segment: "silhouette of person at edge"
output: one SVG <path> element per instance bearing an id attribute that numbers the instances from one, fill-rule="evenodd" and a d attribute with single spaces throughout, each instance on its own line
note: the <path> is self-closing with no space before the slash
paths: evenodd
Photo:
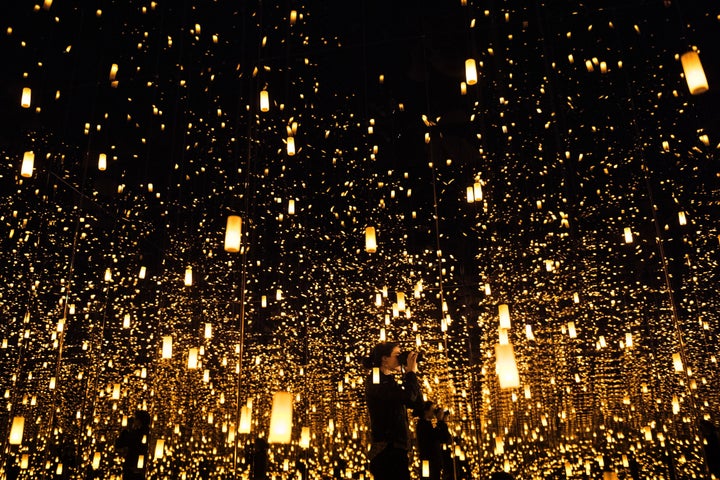
<path id="1" fill-rule="evenodd" d="M 141 480 L 145 478 L 145 467 L 147 463 L 148 441 L 151 419 L 149 412 L 142 410 L 137 410 L 134 415 L 132 422 L 131 427 L 122 431 L 116 440 L 115 444 L 116 450 L 122 454 L 124 458 L 123 467 L 123 480 Z M 140 456 L 142 456 L 142 462 L 140 462 Z"/>
<path id="2" fill-rule="evenodd" d="M 402 386 L 395 379 L 395 375 L 403 370 L 399 360 L 400 348 L 395 342 L 383 342 L 374 347 L 369 357 L 364 359 L 363 364 L 368 369 L 377 370 L 377 376 L 371 371 L 366 378 L 365 385 L 366 400 L 370 419 L 371 446 L 368 456 L 370 463 L 370 470 L 375 480 L 410 480 L 408 454 L 410 440 L 407 407 L 416 407 L 422 399 L 417 374 L 417 352 L 408 352 Z"/>

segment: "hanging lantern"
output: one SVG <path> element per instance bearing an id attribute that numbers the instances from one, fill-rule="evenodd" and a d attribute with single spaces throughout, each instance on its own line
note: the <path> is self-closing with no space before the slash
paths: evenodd
<path id="1" fill-rule="evenodd" d="M 618 476 L 616 472 L 612 471 L 613 472 L 603 472 L 603 480 L 618 480 Z"/>
<path id="2" fill-rule="evenodd" d="M 9 439 L 9 445 L 21 445 L 23 435 L 25 419 L 21 416 L 15 416 L 13 419 L 10 432 Z"/>
<path id="3" fill-rule="evenodd" d="M 397 292 L 397 307 L 399 312 L 404 312 L 406 308 L 405 298 L 405 294 L 402 292 Z"/>
<path id="4" fill-rule="evenodd" d="M 473 195 L 475 200 L 478 201 L 482 201 L 483 197 L 482 190 L 482 186 L 481 182 L 475 182 L 473 186 Z"/>
<path id="5" fill-rule="evenodd" d="M 509 343 L 509 339 L 508 330 L 504 328 L 499 328 L 499 344 L 504 345 L 508 345 Z"/>
<path id="6" fill-rule="evenodd" d="M 131 317 L 129 313 L 125 313 L 123 320 L 123 328 L 126 329 L 130 328 L 131 326 Z"/>
<path id="7" fill-rule="evenodd" d="M 205 339 L 209 339 L 212 338 L 212 324 L 210 323 L 205 323 L 204 333 L 204 337 Z"/>
<path id="8" fill-rule="evenodd" d="M 498 377 L 501 389 L 516 388 L 520 385 L 519 375 L 512 345 L 508 344 L 505 345 L 497 344 L 495 346 L 496 360 L 496 373 Z"/>
<path id="9" fill-rule="evenodd" d="M 569 321 L 571 322 L 568 322 L 568 333 L 570 338 L 576 338 L 577 336 L 575 324 L 573 321 Z"/>
<path id="10" fill-rule="evenodd" d="M 310 444 L 310 427 L 306 426 L 302 426 L 301 434 L 299 444 L 300 448 L 306 449 L 309 448 Z"/>
<path id="11" fill-rule="evenodd" d="M 686 215 L 684 211 L 680 211 L 679 213 L 678 211 L 678 217 L 679 225 L 684 226 L 688 223 L 687 222 Z"/>
<path id="12" fill-rule="evenodd" d="M 26 151 L 24 154 L 22 163 L 21 168 L 21 176 L 27 178 L 32 177 L 34 165 L 34 152 L 30 151 Z"/>
<path id="13" fill-rule="evenodd" d="M 162 351 L 162 358 L 164 359 L 168 359 L 172 358 L 172 336 L 163 336 Z"/>
<path id="14" fill-rule="evenodd" d="M 292 409 L 293 395 L 288 392 L 276 392 L 273 397 L 269 432 L 268 439 L 269 443 L 280 443 L 287 444 L 291 442 L 292 426 Z"/>
<path id="15" fill-rule="evenodd" d="M 288 156 L 294 156 L 296 152 L 295 148 L 295 144 L 294 137 L 291 136 L 287 138 L 287 152 Z"/>
<path id="16" fill-rule="evenodd" d="M 145 278 L 146 274 L 146 268 L 145 266 L 141 266 L 141 267 L 138 274 L 138 278 L 143 279 Z"/>
<path id="17" fill-rule="evenodd" d="M 633 243 L 633 236 L 632 231 L 630 227 L 625 227 L 624 230 L 624 234 L 625 244 L 629 244 Z"/>
<path id="18" fill-rule="evenodd" d="M 241 413 L 239 426 L 238 433 L 243 434 L 249 434 L 251 431 L 251 409 L 248 405 L 241 406 Z"/>
<path id="19" fill-rule="evenodd" d="M 104 153 L 100 153 L 98 159 L 98 170 L 101 171 L 105 171 L 107 167 L 107 155 Z"/>
<path id="20" fill-rule="evenodd" d="M 695 51 L 688 51 L 681 56 L 681 62 L 685 77 L 689 90 L 692 95 L 697 95 L 706 92 L 709 88 L 705 74 L 697 52 Z"/>
<path id="21" fill-rule="evenodd" d="M 270 107 L 269 98 L 269 94 L 267 90 L 262 90 L 260 93 L 260 111 L 265 112 L 269 111 Z"/>
<path id="22" fill-rule="evenodd" d="M 380 384 L 380 370 L 377 366 L 372 369 L 372 383 L 376 385 Z"/>
<path id="23" fill-rule="evenodd" d="M 32 98 L 31 88 L 27 87 L 25 87 L 22 91 L 21 102 L 21 106 L 24 108 L 30 108 L 31 104 L 31 96 Z"/>
<path id="24" fill-rule="evenodd" d="M 377 249 L 376 232 L 374 227 L 366 227 L 365 236 L 365 248 L 366 252 L 371 253 L 375 253 Z"/>
<path id="25" fill-rule="evenodd" d="M 289 199 L 288 204 L 288 214 L 290 215 L 294 215 L 295 213 L 295 200 L 293 199 Z"/>
<path id="26" fill-rule="evenodd" d="M 193 281 L 192 268 L 191 266 L 187 266 L 186 269 L 184 279 L 184 285 L 187 286 L 191 286 Z"/>
<path id="27" fill-rule="evenodd" d="M 113 386 L 111 397 L 112 400 L 119 400 L 120 398 L 121 391 L 121 387 L 120 383 L 114 383 Z"/>
<path id="28" fill-rule="evenodd" d="M 240 216 L 234 215 L 230 215 L 227 219 L 225 237 L 225 242 L 224 247 L 225 251 L 233 253 L 239 252 L 241 244 L 242 224 L 242 220 Z"/>
<path id="29" fill-rule="evenodd" d="M 118 66 L 119 65 L 114 63 L 111 66 L 109 77 L 109 79 L 111 82 L 116 80 L 117 73 L 119 68 Z"/>
<path id="30" fill-rule="evenodd" d="M 165 440 L 163 439 L 157 439 L 154 452 L 154 459 L 160 459 L 163 457 L 164 453 L 164 446 Z"/>
<path id="31" fill-rule="evenodd" d="M 679 353 L 674 353 L 672 356 L 673 363 L 675 372 L 682 372 L 684 368 L 683 369 L 683 364 L 681 356 Z"/>
<path id="32" fill-rule="evenodd" d="M 467 85 L 475 85 L 477 82 L 477 72 L 476 63 L 475 59 L 470 58 L 465 61 L 466 81 Z"/>
<path id="33" fill-rule="evenodd" d="M 466 197 L 467 203 L 474 203 L 475 200 L 474 195 L 474 190 L 472 186 L 468 186 L 466 189 Z"/>
<path id="34" fill-rule="evenodd" d="M 187 368 L 192 370 L 193 369 L 197 369 L 198 367 L 198 348 L 190 348 L 188 352 L 188 355 Z"/>
<path id="35" fill-rule="evenodd" d="M 429 478 L 430 476 L 430 471 L 429 460 L 422 460 L 421 477 L 424 478 Z"/>
<path id="36" fill-rule="evenodd" d="M 498 308 L 500 323 L 500 328 L 509 329 L 511 328 L 511 325 L 509 311 L 509 306 L 506 304 L 499 304 Z"/>

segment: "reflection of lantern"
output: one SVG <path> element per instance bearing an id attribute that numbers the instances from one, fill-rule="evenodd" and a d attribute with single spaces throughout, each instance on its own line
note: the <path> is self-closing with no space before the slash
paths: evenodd
<path id="1" fill-rule="evenodd" d="M 22 91 L 21 102 L 21 106 L 24 108 L 29 108 L 31 105 L 31 89 L 27 87 L 25 87 Z"/>
<path id="2" fill-rule="evenodd" d="M 681 56 L 681 62 L 685 77 L 689 90 L 692 95 L 697 95 L 706 92 L 709 88 L 705 74 L 697 52 L 693 51 L 689 51 Z"/>
<path id="3" fill-rule="evenodd" d="M 25 419 L 21 416 L 15 416 L 13 419 L 9 437 L 9 445 L 20 445 L 22 442 L 23 433 L 24 429 L 24 423 Z"/>
<path id="4" fill-rule="evenodd" d="M 162 349 L 162 358 L 164 359 L 168 359 L 172 358 L 172 336 L 164 336 L 163 338 Z"/>
<path id="5" fill-rule="evenodd" d="M 473 85 L 477 83 L 477 74 L 476 63 L 475 59 L 466 59 L 465 63 L 466 77 L 466 81 L 467 85 Z"/>
<path id="6" fill-rule="evenodd" d="M 27 178 L 32 177 L 34 165 L 34 152 L 30 151 L 26 151 L 24 154 L 22 163 L 21 168 L 21 176 Z"/>
<path id="7" fill-rule="evenodd" d="M 241 244 L 242 220 L 241 217 L 236 215 L 230 215 L 227 219 L 224 249 L 228 252 L 239 252 Z"/>
<path id="8" fill-rule="evenodd" d="M 513 348 L 511 344 L 502 345 L 500 344 L 495 344 L 496 362 L 496 373 L 498 377 L 501 389 L 513 388 L 517 388 L 520 384 L 518 371 Z"/>
<path id="9" fill-rule="evenodd" d="M 273 397 L 273 401 L 271 413 L 270 428 L 268 439 L 269 443 L 280 443 L 287 444 L 291 442 L 292 426 L 292 407 L 293 395 L 288 392 L 276 392 Z"/>
<path id="10" fill-rule="evenodd" d="M 377 249 L 376 234 L 374 227 L 366 227 L 365 236 L 365 248 L 366 252 L 370 253 L 374 253 Z"/>
<path id="11" fill-rule="evenodd" d="M 509 329 L 511 328 L 511 325 L 509 312 L 509 308 L 507 304 L 500 304 L 498 307 L 500 322 L 500 328 Z"/>

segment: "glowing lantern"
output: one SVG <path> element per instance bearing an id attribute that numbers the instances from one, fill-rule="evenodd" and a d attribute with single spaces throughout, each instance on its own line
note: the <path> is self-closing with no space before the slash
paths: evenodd
<path id="1" fill-rule="evenodd" d="M 624 231 L 624 235 L 625 243 L 629 244 L 633 243 L 633 236 L 632 231 L 630 227 L 625 227 Z"/>
<path id="2" fill-rule="evenodd" d="M 111 67 L 110 71 L 109 78 L 110 81 L 114 81 L 116 80 L 116 76 L 119 68 L 117 64 L 112 64 Z"/>
<path id="3" fill-rule="evenodd" d="M 243 434 L 249 434 L 251 431 L 251 408 L 246 405 L 241 407 L 241 413 L 239 426 L 238 433 Z"/>
<path id="4" fill-rule="evenodd" d="M 273 401 L 271 413 L 270 426 L 268 441 L 271 443 L 280 443 L 287 444 L 291 442 L 292 426 L 292 409 L 293 395 L 288 392 L 276 392 L 273 397 Z"/>
<path id="5" fill-rule="evenodd" d="M 99 452 L 94 452 L 94 453 L 92 461 L 92 469 L 94 470 L 98 470 L 100 466 L 101 458 L 101 453 Z"/>
<path id="6" fill-rule="evenodd" d="M 678 214 L 679 225 L 683 226 L 687 224 L 687 222 L 686 215 L 684 211 L 680 211 Z"/>
<path id="7" fill-rule="evenodd" d="M 9 439 L 9 445 L 21 445 L 23 435 L 25 419 L 21 416 L 15 416 L 13 419 L 10 432 Z"/>
<path id="8" fill-rule="evenodd" d="M 678 397 L 675 394 L 672 398 L 672 408 L 673 414 L 678 414 L 680 410 L 680 406 Z"/>
<path id="9" fill-rule="evenodd" d="M 509 306 L 506 304 L 499 304 L 498 308 L 500 323 L 500 328 L 509 329 L 511 328 L 511 325 L 509 311 Z"/>
<path id="10" fill-rule="evenodd" d="M 294 137 L 291 136 L 287 138 L 287 152 L 288 156 L 294 156 L 296 152 L 295 148 L 295 144 Z"/>
<path id="11" fill-rule="evenodd" d="M 706 92 L 709 88 L 705 74 L 697 52 L 693 51 L 689 51 L 681 56 L 681 62 L 685 77 L 689 90 L 692 95 L 697 95 Z"/>
<path id="12" fill-rule="evenodd" d="M 405 294 L 402 292 L 397 292 L 397 299 L 398 311 L 402 312 L 405 311 L 406 307 L 405 302 Z"/>
<path id="13" fill-rule="evenodd" d="M 509 343 L 509 339 L 508 330 L 504 328 L 499 328 L 499 344 L 504 345 L 508 345 Z"/>
<path id="14" fill-rule="evenodd" d="M 103 171 L 105 171 L 107 167 L 107 156 L 105 153 L 101 153 L 100 155 L 99 153 L 98 164 L 98 170 Z"/>
<path id="15" fill-rule="evenodd" d="M 482 186 L 481 182 L 475 182 L 473 186 L 473 194 L 474 198 L 476 201 L 480 201 L 483 199 Z"/>
<path id="16" fill-rule="evenodd" d="M 306 449 L 309 448 L 310 444 L 310 428 L 307 426 L 303 426 L 305 427 L 302 427 L 300 439 L 299 444 L 300 448 Z"/>
<path id="17" fill-rule="evenodd" d="M 618 476 L 616 472 L 612 471 L 614 472 L 603 472 L 603 480 L 618 480 Z"/>
<path id="18" fill-rule="evenodd" d="M 121 387 L 120 383 L 114 383 L 111 398 L 113 400 L 119 400 L 120 398 L 120 387 Z"/>
<path id="19" fill-rule="evenodd" d="M 422 478 L 429 478 L 430 476 L 429 460 L 422 460 L 422 465 L 421 474 Z"/>
<path id="20" fill-rule="evenodd" d="M 262 90 L 260 93 L 260 111 L 265 112 L 269 111 L 270 107 L 269 99 L 269 95 L 267 90 Z"/>
<path id="21" fill-rule="evenodd" d="M 124 315 L 123 322 L 123 328 L 125 329 L 130 328 L 131 324 L 131 317 L 129 313 L 127 313 Z"/>
<path id="22" fill-rule="evenodd" d="M 373 384 L 380 384 L 380 370 L 377 366 L 372 369 L 372 380 Z"/>
<path id="23" fill-rule="evenodd" d="M 144 279 L 146 276 L 146 267 L 142 265 L 139 271 L 138 276 L 140 279 Z"/>
<path id="24" fill-rule="evenodd" d="M 190 348 L 188 354 L 187 368 L 190 369 L 197 369 L 198 367 L 198 349 L 196 348 Z"/>
<path id="25" fill-rule="evenodd" d="M 674 367 L 675 372 L 682 372 L 683 370 L 683 364 L 680 353 L 674 353 L 672 356 L 673 363 Z"/>
<path id="26" fill-rule="evenodd" d="M 496 373 L 498 377 L 501 389 L 516 388 L 520 385 L 519 375 L 512 345 L 508 344 L 505 345 L 497 344 L 495 346 L 496 362 Z"/>
<path id="27" fill-rule="evenodd" d="M 477 72 L 476 63 L 475 59 L 470 58 L 465 61 L 466 81 L 467 85 L 473 85 L 477 83 Z"/>
<path id="28" fill-rule="evenodd" d="M 294 215 L 295 213 L 295 203 L 294 199 L 290 199 L 288 203 L 288 214 L 290 215 Z"/>
<path id="29" fill-rule="evenodd" d="M 31 98 L 32 94 L 31 92 L 31 88 L 25 87 L 22 91 L 21 102 L 21 106 L 24 108 L 29 108 L 31 105 Z"/>
<path id="30" fill-rule="evenodd" d="M 162 358 L 164 359 L 168 359 L 172 358 L 172 336 L 164 336 L 163 338 L 162 349 Z"/>
<path id="31" fill-rule="evenodd" d="M 466 190 L 466 197 L 467 203 L 473 203 L 475 200 L 474 195 L 474 191 L 472 186 L 468 186 Z"/>
<path id="32" fill-rule="evenodd" d="M 187 286 L 191 286 L 193 281 L 192 268 L 191 266 L 187 266 L 186 269 L 184 279 L 184 285 Z"/>
<path id="33" fill-rule="evenodd" d="M 158 439 L 156 442 L 154 453 L 154 459 L 160 459 L 163 457 L 164 453 L 164 446 L 165 440 L 163 439 Z"/>
<path id="34" fill-rule="evenodd" d="M 212 337 L 212 324 L 210 323 L 205 323 L 204 334 L 204 338 L 208 339 Z"/>
<path id="35" fill-rule="evenodd" d="M 225 237 L 225 242 L 224 247 L 225 251 L 234 253 L 239 252 L 241 244 L 242 220 L 240 216 L 234 215 L 230 215 L 227 219 Z"/>
<path id="36" fill-rule="evenodd" d="M 377 249 L 376 234 L 374 227 L 366 227 L 365 236 L 365 248 L 366 252 L 370 253 L 374 253 Z"/>
<path id="37" fill-rule="evenodd" d="M 30 151 L 26 151 L 24 154 L 22 163 L 21 168 L 21 176 L 27 178 L 32 177 L 34 165 L 34 152 Z"/>
<path id="38" fill-rule="evenodd" d="M 571 322 L 568 322 L 568 333 L 570 338 L 575 338 L 577 337 L 575 324 L 573 321 L 569 321 Z"/>

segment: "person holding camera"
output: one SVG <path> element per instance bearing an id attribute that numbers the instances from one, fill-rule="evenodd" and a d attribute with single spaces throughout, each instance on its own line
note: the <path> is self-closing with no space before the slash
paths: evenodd
<path id="1" fill-rule="evenodd" d="M 365 382 L 366 398 L 370 419 L 371 446 L 368 456 L 370 463 L 370 471 L 376 480 L 410 480 L 408 453 L 410 446 L 410 439 L 407 407 L 414 408 L 423 400 L 417 376 L 417 352 L 408 352 L 406 361 L 398 344 L 391 342 L 383 342 L 374 347 L 369 357 L 364 359 L 364 367 L 372 369 Z M 395 375 L 404 371 L 401 385 L 396 381 Z"/>

